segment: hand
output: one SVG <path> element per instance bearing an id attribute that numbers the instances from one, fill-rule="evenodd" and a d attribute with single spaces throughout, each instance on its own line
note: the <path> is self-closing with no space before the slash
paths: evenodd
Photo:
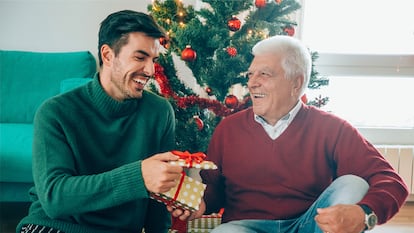
<path id="1" fill-rule="evenodd" d="M 315 218 L 316 222 L 323 232 L 336 233 L 359 233 L 364 231 L 365 225 L 364 223 L 365 219 L 365 215 L 361 207 L 357 205 L 349 205 L 340 204 L 330 207 L 317 209 L 317 214 Z"/>
<path id="2" fill-rule="evenodd" d="M 178 156 L 175 155 L 170 152 L 164 152 L 166 153 L 157 154 L 142 161 L 141 167 L 143 179 L 146 187 L 148 191 L 156 193 L 161 193 L 169 191 L 171 188 L 175 187 L 177 183 L 181 177 L 181 173 L 183 170 L 183 168 L 179 166 L 170 164 L 167 162 L 178 160 Z"/>
<path id="3" fill-rule="evenodd" d="M 194 219 L 199 218 L 204 214 L 206 208 L 205 203 L 202 199 L 201 202 L 197 211 L 191 212 L 187 210 L 178 209 L 175 209 L 171 206 L 167 206 L 167 210 L 170 212 L 173 217 L 178 217 L 180 220 L 185 221 L 189 221 Z"/>

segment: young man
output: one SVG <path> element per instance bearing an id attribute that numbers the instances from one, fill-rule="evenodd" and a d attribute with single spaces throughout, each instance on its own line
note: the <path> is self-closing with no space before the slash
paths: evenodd
<path id="1" fill-rule="evenodd" d="M 216 233 L 228 232 L 305 233 L 319 233 L 323 232 L 336 233 L 357 233 L 371 229 L 378 223 L 384 223 L 397 213 L 408 195 L 408 190 L 402 179 L 374 147 L 350 124 L 334 115 L 304 104 L 299 100 L 308 84 L 311 70 L 311 58 L 308 49 L 296 39 L 286 36 L 274 36 L 258 43 L 253 49 L 254 58 L 248 70 L 248 86 L 253 104 L 252 108 L 233 114 L 222 121 L 215 130 L 208 151 L 208 159 L 218 164 L 218 169 L 201 171 L 201 175 L 207 187 L 201 209 L 190 217 L 198 217 L 204 212 L 216 212 L 221 208 L 225 208 L 221 225 L 212 231 Z M 172 215 L 185 219 L 189 213 L 175 210 Z"/>
<path id="2" fill-rule="evenodd" d="M 34 186 L 30 193 L 33 202 L 27 216 L 23 218 L 17 228 L 17 232 L 61 232 L 68 233 L 141 232 L 144 227 L 146 232 L 167 232 L 170 224 L 170 216 L 164 205 L 149 198 L 148 192 L 164 192 L 174 187 L 181 174 L 182 168 L 168 164 L 168 161 L 177 160 L 176 156 L 169 152 L 175 145 L 175 120 L 172 108 L 166 100 L 145 90 L 144 86 L 154 73 L 154 65 L 159 53 L 159 38 L 165 36 L 163 31 L 150 16 L 143 13 L 125 10 L 111 14 L 102 22 L 99 33 L 99 56 L 100 70 L 91 82 L 84 86 L 46 101 L 38 110 L 34 122 L 33 163 Z"/>

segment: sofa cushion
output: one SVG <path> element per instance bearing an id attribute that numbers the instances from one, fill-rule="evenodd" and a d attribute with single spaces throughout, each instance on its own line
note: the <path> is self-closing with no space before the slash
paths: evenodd
<path id="1" fill-rule="evenodd" d="M 3 202 L 28 202 L 30 201 L 30 197 L 29 192 L 30 188 L 34 186 L 34 182 L 28 183 L 7 182 L 0 182 L 0 191 L 1 189 L 0 196 L 0 201 Z"/>
<path id="2" fill-rule="evenodd" d="M 60 88 L 60 93 L 63 93 L 69 91 L 73 89 L 81 86 L 84 85 L 92 80 L 92 78 L 69 78 L 71 79 L 66 79 L 61 81 Z"/>
<path id="3" fill-rule="evenodd" d="M 28 183 L 33 182 L 32 173 L 32 151 L 33 129 L 33 124 L 22 124 L 0 123 L 0 182 L 24 182 Z"/>
<path id="4" fill-rule="evenodd" d="M 75 52 L 42 52 L 10 51 L 0 50 L 0 104 L 1 108 L 0 115 L 0 122 L 5 123 L 31 123 L 37 109 L 43 101 L 51 97 L 60 93 L 60 83 L 62 80 L 75 77 L 80 78 L 91 78 L 96 72 L 96 63 L 95 59 L 91 53 L 87 51 Z"/>

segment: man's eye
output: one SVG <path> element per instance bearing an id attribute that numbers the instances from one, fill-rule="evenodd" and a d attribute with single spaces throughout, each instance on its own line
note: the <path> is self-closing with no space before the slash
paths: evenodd
<path id="1" fill-rule="evenodd" d="M 265 77 L 271 77 L 272 75 L 270 73 L 262 71 L 261 73 L 260 71 L 260 76 Z"/>
<path id="2" fill-rule="evenodd" d="M 139 61 L 142 61 L 146 58 L 144 57 L 135 57 L 135 59 Z"/>

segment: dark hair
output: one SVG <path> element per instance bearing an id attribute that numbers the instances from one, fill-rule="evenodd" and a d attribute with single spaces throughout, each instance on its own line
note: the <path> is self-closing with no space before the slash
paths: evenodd
<path id="1" fill-rule="evenodd" d="M 105 43 L 114 50 L 115 55 L 118 55 L 122 46 L 128 43 L 129 33 L 134 32 L 142 32 L 151 37 L 158 38 L 164 37 L 166 36 L 165 32 L 155 21 L 152 16 L 143 13 L 130 10 L 123 10 L 110 14 L 107 18 L 102 21 L 99 32 L 98 45 L 98 51 L 99 65 L 102 66 L 102 61 L 100 49 Z"/>

